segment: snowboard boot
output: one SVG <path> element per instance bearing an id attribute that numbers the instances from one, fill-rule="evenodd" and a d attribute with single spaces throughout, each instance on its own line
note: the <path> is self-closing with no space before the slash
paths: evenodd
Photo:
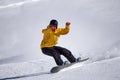
<path id="1" fill-rule="evenodd" d="M 64 65 L 70 64 L 67 62 L 69 61 L 64 61 L 63 64 Z"/>
<path id="2" fill-rule="evenodd" d="M 78 57 L 76 60 L 76 62 L 80 62 L 81 61 L 81 57 Z"/>

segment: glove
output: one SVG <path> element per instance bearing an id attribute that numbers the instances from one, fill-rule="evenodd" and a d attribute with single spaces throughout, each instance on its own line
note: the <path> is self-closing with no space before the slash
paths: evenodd
<path id="1" fill-rule="evenodd" d="M 70 22 L 66 22 L 66 26 L 69 26 L 70 24 Z"/>

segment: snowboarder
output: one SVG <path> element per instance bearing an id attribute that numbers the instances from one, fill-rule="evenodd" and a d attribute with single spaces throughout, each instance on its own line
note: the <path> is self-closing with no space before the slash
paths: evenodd
<path id="1" fill-rule="evenodd" d="M 76 59 L 71 52 L 71 51 L 65 48 L 58 46 L 56 46 L 58 39 L 60 36 L 60 35 L 64 35 L 68 33 L 69 33 L 70 27 L 70 22 L 66 22 L 66 24 L 65 28 L 58 28 L 58 21 L 54 19 L 52 21 L 51 19 L 49 26 L 48 24 L 47 28 L 42 30 L 42 32 L 44 35 L 43 36 L 43 40 L 41 42 L 41 46 L 40 44 L 42 52 L 46 55 L 53 57 L 55 61 L 58 66 L 65 65 L 65 61 L 64 63 L 63 60 L 62 60 L 60 55 L 62 55 L 66 57 L 69 61 L 71 63 L 77 62 L 76 61 Z"/>

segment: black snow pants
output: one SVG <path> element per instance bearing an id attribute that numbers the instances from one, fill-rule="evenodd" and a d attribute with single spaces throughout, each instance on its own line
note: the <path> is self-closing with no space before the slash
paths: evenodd
<path id="1" fill-rule="evenodd" d="M 42 52 L 46 55 L 53 57 L 57 65 L 63 65 L 63 60 L 62 60 L 60 55 L 62 55 L 68 59 L 71 63 L 76 62 L 76 59 L 68 49 L 62 47 L 56 46 L 52 47 L 49 47 L 41 48 Z"/>

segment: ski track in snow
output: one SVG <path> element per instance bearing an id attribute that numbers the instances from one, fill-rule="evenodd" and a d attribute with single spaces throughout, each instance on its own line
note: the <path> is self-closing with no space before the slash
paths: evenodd
<path id="1" fill-rule="evenodd" d="M 5 66 L 2 68 L 7 67 L 6 69 L 7 69 L 11 68 L 16 65 L 18 66 L 14 68 L 17 68 L 15 69 L 13 68 L 14 69 L 13 72 L 15 73 L 10 72 L 14 75 L 10 75 L 13 77 L 10 77 L 0 78 L 0 80 L 4 80 L 11 79 L 9 80 L 14 79 L 18 79 L 27 78 L 39 76 L 49 76 L 47 75 L 51 76 L 50 75 L 60 74 L 66 71 L 73 69 L 78 68 L 82 66 L 84 66 L 84 64 L 88 64 L 86 62 L 88 61 L 80 63 L 80 66 L 79 64 L 75 64 L 75 65 L 68 68 L 66 68 L 57 73 L 51 73 L 49 72 L 52 67 L 44 71 L 45 70 L 41 67 L 40 69 L 40 67 L 38 68 L 38 67 L 40 64 L 38 62 L 40 61 L 35 61 L 34 63 L 33 61 L 31 65 L 31 63 L 31 62 L 18 63 L 12 64 L 6 64 L 1 66 Z M 36 71 L 32 70 L 30 71 L 33 71 L 32 74 L 27 73 L 29 72 L 30 69 L 31 69 L 34 68 L 37 67 L 37 68 L 37 70 Z M 30 66 L 32 65 L 32 67 L 31 68 L 25 71 L 28 71 L 26 72 L 24 74 L 25 68 L 26 70 L 27 66 Z M 22 73 L 22 75 L 18 72 L 21 71 Z M 21 68 L 20 65 L 23 65 Z M 41 64 L 43 65 L 45 66 L 45 64 Z M 17 71 L 16 69 L 17 69 L 19 70 Z M 35 66 L 37 65 L 38 65 L 38 66 Z M 7 71 L 9 71 L 8 69 Z M 39 71 L 37 71 L 38 69 Z M 15 76 L 16 75 L 18 76 Z"/>
<path id="2" fill-rule="evenodd" d="M 7 80 L 10 79 L 8 80 L 12 79 L 16 79 L 25 78 L 32 77 L 45 75 L 50 74 L 49 72 L 42 72 L 40 73 L 36 73 L 25 75 L 20 76 L 10 77 L 0 79 L 1 80 Z"/>

